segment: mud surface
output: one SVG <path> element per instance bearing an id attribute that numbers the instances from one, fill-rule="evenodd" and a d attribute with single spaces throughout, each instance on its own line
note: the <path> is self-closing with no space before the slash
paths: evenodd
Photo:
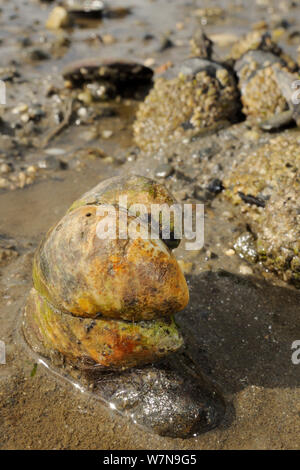
<path id="1" fill-rule="evenodd" d="M 209 2 L 174 0 L 139 1 L 127 0 L 133 11 L 123 18 L 84 21 L 60 32 L 46 30 L 45 23 L 55 2 L 1 1 L 0 20 L 1 79 L 5 78 L 7 86 L 7 106 L 1 106 L 0 252 L 0 339 L 6 343 L 6 365 L 0 365 L 0 448 L 8 449 L 299 449 L 300 417 L 300 366 L 291 364 L 292 343 L 300 338 L 299 302 L 300 292 L 265 270 L 259 263 L 254 265 L 237 256 L 233 248 L 236 237 L 246 231 L 248 221 L 241 211 L 215 190 L 216 180 L 223 181 L 238 157 L 242 161 L 258 147 L 267 143 L 271 137 L 243 121 L 219 131 L 178 142 L 169 142 L 152 152 L 139 152 L 132 140 L 132 127 L 138 103 L 133 99 L 94 104 L 86 113 L 77 107 L 61 132 L 53 134 L 68 112 L 66 96 L 56 101 L 54 88 L 63 89 L 62 67 L 73 60 L 98 56 L 104 59 L 123 58 L 150 65 L 157 77 L 171 62 L 176 63 L 190 55 L 190 38 L 201 22 L 206 26 L 206 32 L 215 40 L 217 57 L 222 58 L 228 54 L 233 42 L 259 22 L 266 21 L 281 45 L 295 60 L 300 42 L 300 2 L 257 1 L 250 9 L 244 2 L 215 1 Z M 177 317 L 186 343 L 186 354 L 222 392 L 227 404 L 226 417 L 218 428 L 199 437 L 185 440 L 160 437 L 140 429 L 99 402 L 48 371 L 23 345 L 19 332 L 20 316 L 32 284 L 31 275 L 33 254 L 38 243 L 49 227 L 59 220 L 74 200 L 105 178 L 130 171 L 159 178 L 182 201 L 205 201 L 205 247 L 199 251 L 185 251 L 181 246 L 175 253 L 187 275 L 191 296 L 190 305 Z M 198 11 L 209 6 L 211 11 Z"/>

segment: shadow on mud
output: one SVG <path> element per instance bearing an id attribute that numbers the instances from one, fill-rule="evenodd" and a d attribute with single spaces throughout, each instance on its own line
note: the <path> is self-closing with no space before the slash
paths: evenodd
<path id="1" fill-rule="evenodd" d="M 199 365 L 206 375 L 217 382 L 225 393 L 232 394 L 250 385 L 272 388 L 300 387 L 300 377 L 298 367 L 292 363 L 292 343 L 300 337 L 300 317 L 299 312 L 300 292 L 287 287 L 279 287 L 253 277 L 238 276 L 225 271 L 206 272 L 201 276 L 188 278 L 191 298 L 189 306 L 177 319 L 184 334 L 187 352 L 195 363 Z"/>
<path id="2" fill-rule="evenodd" d="M 220 427 L 228 428 L 235 418 L 235 412 L 232 400 L 234 394 L 251 385 L 273 388 L 295 388 L 300 386 L 299 366 L 294 365 L 291 358 L 293 352 L 291 348 L 293 342 L 300 339 L 300 317 L 299 313 L 300 293 L 288 287 L 279 287 L 253 277 L 240 276 L 221 270 L 217 272 L 206 272 L 199 276 L 190 276 L 188 280 L 190 291 L 190 305 L 176 320 L 181 327 L 185 340 L 185 354 L 196 364 L 209 380 L 215 383 L 225 397 L 227 404 L 226 416 Z"/>

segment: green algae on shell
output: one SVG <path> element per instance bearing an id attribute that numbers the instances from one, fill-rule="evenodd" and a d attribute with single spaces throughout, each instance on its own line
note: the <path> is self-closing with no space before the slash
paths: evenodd
<path id="1" fill-rule="evenodd" d="M 80 318 L 61 312 L 53 307 L 49 302 L 33 288 L 29 295 L 24 314 L 23 331 L 27 340 L 37 352 L 49 357 L 56 353 L 63 355 L 67 360 L 78 366 L 91 365 L 96 364 L 106 369 L 123 369 L 153 362 L 166 355 L 179 349 L 183 343 L 182 337 L 172 318 L 137 323 L 101 318 L 92 319 Z"/>
<path id="2" fill-rule="evenodd" d="M 210 61 L 197 58 L 185 60 L 179 69 L 169 73 L 170 77 L 161 77 L 156 80 L 153 88 L 139 108 L 134 126 L 134 135 L 136 143 L 142 148 L 155 148 L 168 141 L 192 136 L 202 131 L 215 129 L 227 122 L 231 122 L 235 120 L 240 109 L 239 94 L 233 74 L 220 64 Z"/>

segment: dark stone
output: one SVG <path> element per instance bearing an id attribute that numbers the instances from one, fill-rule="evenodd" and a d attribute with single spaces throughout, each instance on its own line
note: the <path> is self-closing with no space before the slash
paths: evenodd
<path id="1" fill-rule="evenodd" d="M 40 49 L 33 49 L 29 54 L 30 59 L 34 61 L 40 61 L 47 60 L 50 58 L 49 54 L 48 54 L 44 51 Z"/>
<path id="2" fill-rule="evenodd" d="M 265 200 L 262 199 L 249 194 L 247 195 L 242 192 L 239 191 L 238 194 L 244 202 L 245 202 L 251 205 L 255 205 L 259 207 L 265 207 Z"/>
<path id="3" fill-rule="evenodd" d="M 167 37 L 163 39 L 161 45 L 159 49 L 159 52 L 162 52 L 170 48 L 174 47 L 174 44 L 171 39 Z"/>
<path id="4" fill-rule="evenodd" d="M 219 425 L 225 415 L 225 403 L 219 394 L 202 376 L 200 372 L 191 369 L 191 363 L 181 354 L 177 354 L 158 365 L 145 367 L 124 372 L 105 375 L 97 374 L 98 379 L 92 378 L 96 386 L 94 390 L 99 396 L 118 410 L 131 418 L 135 423 L 162 436 L 177 438 L 186 438 L 195 436 L 213 429 Z"/>
<path id="5" fill-rule="evenodd" d="M 169 164 L 162 164 L 157 167 L 155 171 L 155 177 L 160 178 L 166 178 L 172 175 L 174 171 L 174 168 Z"/>
<path id="6" fill-rule="evenodd" d="M 220 179 L 216 178 L 217 179 L 213 179 L 209 184 L 207 188 L 208 190 L 209 191 L 214 194 L 218 194 L 221 193 L 224 189 L 224 187 L 222 182 Z"/>

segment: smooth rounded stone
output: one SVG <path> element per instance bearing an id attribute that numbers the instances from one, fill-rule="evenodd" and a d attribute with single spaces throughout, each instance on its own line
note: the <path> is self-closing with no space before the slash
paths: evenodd
<path id="1" fill-rule="evenodd" d="M 221 180 L 217 178 L 214 178 L 216 179 L 211 180 L 208 185 L 207 187 L 208 191 L 214 194 L 218 194 L 222 192 L 224 189 L 224 188 L 223 184 Z"/>
<path id="2" fill-rule="evenodd" d="M 195 58 L 187 60 L 173 70 L 169 69 L 165 76 L 159 77 L 155 82 L 154 86 L 144 101 L 139 107 L 134 125 L 134 136 L 136 144 L 143 149 L 155 151 L 160 147 L 174 141 L 192 137 L 208 131 L 215 130 L 229 123 L 237 120 L 240 108 L 239 94 L 234 76 L 229 70 L 216 62 Z"/>
<path id="3" fill-rule="evenodd" d="M 184 438 L 195 437 L 217 427 L 225 416 L 225 403 L 219 393 L 202 377 L 200 372 L 190 369 L 190 365 L 183 355 L 177 353 L 158 365 L 136 369 L 117 374 L 101 377 L 98 381 L 90 378 L 95 385 L 94 394 L 98 394 L 115 409 L 131 419 L 134 423 L 143 427 L 150 431 L 162 436 L 177 438 Z"/>
<path id="4" fill-rule="evenodd" d="M 62 156 L 66 154 L 66 150 L 62 148 L 48 148 L 50 149 L 46 149 L 45 152 L 47 155 L 57 157 Z"/>
<path id="5" fill-rule="evenodd" d="M 105 60 L 102 58 L 89 58 L 73 62 L 64 67 L 62 73 L 64 78 L 70 81 L 73 87 L 82 87 L 85 83 L 98 82 L 106 86 L 111 90 L 115 88 L 117 94 L 126 96 L 133 95 L 138 92 L 143 91 L 146 93 L 152 85 L 153 72 L 150 68 L 136 62 L 132 62 L 123 60 Z"/>
<path id="6" fill-rule="evenodd" d="M 236 161 L 232 171 L 224 181 L 226 189 L 225 194 L 234 203 L 241 206 L 247 218 L 252 231 L 256 238 L 256 246 L 258 258 L 269 270 L 274 271 L 282 278 L 300 287 L 300 230 L 299 215 L 300 181 L 299 177 L 300 159 L 299 142 L 300 136 L 298 131 L 287 131 L 283 135 L 279 135 L 249 154 L 242 162 Z"/>
<path id="7" fill-rule="evenodd" d="M 170 176 L 174 173 L 174 168 L 169 164 L 162 164 L 157 167 L 155 171 L 155 177 L 160 178 L 166 178 Z"/>
<path id="8" fill-rule="evenodd" d="M 58 311 L 42 296 L 36 290 L 32 289 L 26 304 L 23 320 L 23 332 L 27 341 L 34 351 L 48 358 L 52 358 L 58 353 L 75 365 L 82 367 L 93 364 L 106 370 L 111 369 L 123 369 L 153 362 L 168 354 L 177 350 L 183 345 L 183 339 L 173 319 L 148 321 L 135 323 L 101 318 L 92 319 L 80 318 Z"/>

